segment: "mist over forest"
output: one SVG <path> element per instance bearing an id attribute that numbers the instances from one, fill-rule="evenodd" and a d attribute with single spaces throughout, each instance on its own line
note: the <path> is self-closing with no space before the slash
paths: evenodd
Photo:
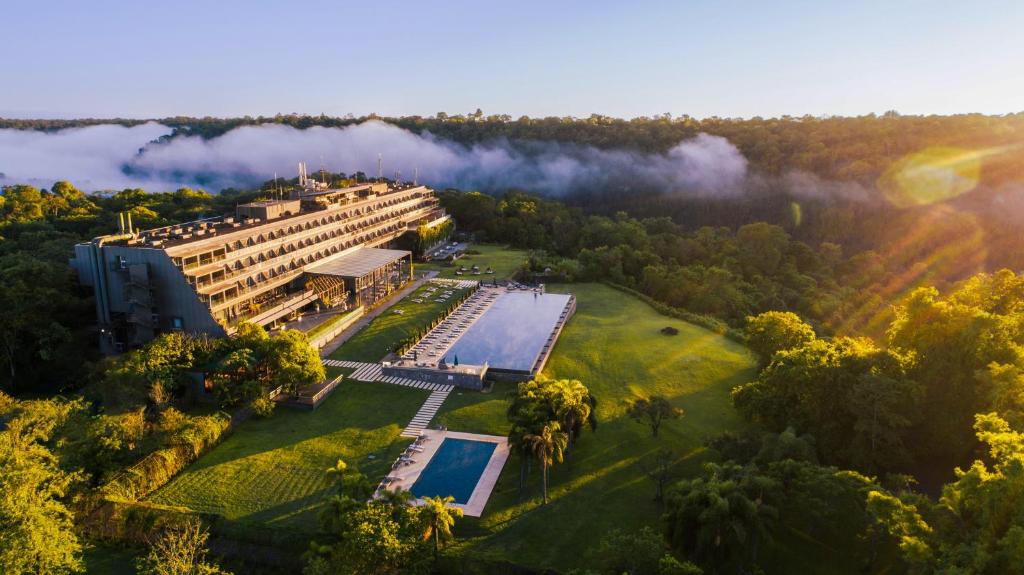
<path id="1" fill-rule="evenodd" d="M 87 191 L 141 188 L 151 192 L 190 187 L 216 193 L 223 189 L 255 189 L 273 178 L 292 179 L 297 162 L 305 161 L 312 171 L 375 178 L 380 160 L 382 176 L 424 183 L 438 189 L 478 190 L 497 195 L 514 189 L 556 198 L 595 214 L 626 211 L 635 217 L 668 216 L 684 227 L 737 226 L 759 219 L 780 225 L 802 240 L 835 242 L 856 249 L 871 249 L 906 234 L 918 222 L 927 220 L 937 236 L 948 230 L 982 228 L 1001 249 L 988 250 L 991 267 L 1024 265 L 1014 249 L 1016 222 L 1024 213 L 1024 149 L 1020 144 L 1024 115 L 902 116 L 893 112 L 881 116 L 726 119 L 660 116 L 625 120 L 595 115 L 588 118 L 513 118 L 477 113 L 460 116 L 381 118 L 283 115 L 271 118 L 123 120 L 0 120 L 0 183 L 27 183 L 44 188 L 64 179 Z"/>
<path id="2" fill-rule="evenodd" d="M 253 187 L 277 174 L 290 179 L 299 160 L 335 172 L 376 174 L 379 158 L 387 177 L 415 178 L 432 186 L 482 190 L 493 192 L 520 189 L 556 196 L 593 190 L 629 189 L 700 196 L 732 196 L 743 192 L 747 161 L 725 138 L 701 134 L 682 140 L 663 153 L 647 153 L 623 149 L 603 149 L 571 143 L 509 140 L 503 137 L 468 145 L 437 137 L 428 132 L 417 134 L 381 121 L 371 120 L 342 128 L 315 126 L 302 130 L 278 124 L 237 127 L 208 139 L 198 135 L 174 134 L 171 128 L 155 122 L 132 126 L 103 124 L 63 129 L 53 132 L 0 129 L 0 158 L 4 158 L 4 181 L 45 185 L 64 178 L 90 190 L 136 187 L 165 192 L 188 185 L 212 190 Z"/>

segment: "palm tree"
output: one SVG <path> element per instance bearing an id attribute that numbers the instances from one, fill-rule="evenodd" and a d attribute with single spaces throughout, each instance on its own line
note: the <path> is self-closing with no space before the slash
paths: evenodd
<path id="1" fill-rule="evenodd" d="M 568 436 L 566 452 L 571 459 L 572 447 L 576 438 L 582 430 L 584 423 L 588 424 L 592 430 L 596 430 L 597 423 L 596 416 L 596 400 L 590 393 L 589 389 L 577 380 L 559 380 L 554 383 L 556 390 L 553 403 L 555 415 Z"/>
<path id="2" fill-rule="evenodd" d="M 559 462 L 563 461 L 563 453 L 567 445 L 568 437 L 562 430 L 557 422 L 551 422 L 543 428 L 540 434 L 528 434 L 522 440 L 530 446 L 530 450 L 540 462 L 542 467 L 543 489 L 543 505 L 548 502 L 548 468 L 555 461 Z"/>
<path id="3" fill-rule="evenodd" d="M 711 466 L 712 474 L 708 477 L 682 482 L 673 492 L 664 518 L 667 524 L 667 538 L 671 546 L 694 558 L 713 565 L 735 565 L 742 570 L 748 563 L 756 562 L 759 547 L 762 542 L 771 540 L 771 528 L 778 515 L 776 508 L 764 502 L 763 497 L 776 488 L 772 481 L 762 477 L 752 477 L 737 465 Z"/>
<path id="4" fill-rule="evenodd" d="M 381 502 L 391 508 L 393 517 L 398 520 L 406 510 L 414 498 L 413 494 L 410 491 L 397 486 L 395 489 L 385 489 L 380 492 L 379 499 Z"/>
<path id="5" fill-rule="evenodd" d="M 526 467 L 528 459 L 531 456 L 529 444 L 524 440 L 529 434 L 527 429 L 517 424 L 513 424 L 508 436 L 508 443 L 511 449 L 517 452 L 520 459 L 520 474 L 519 491 L 521 497 L 524 487 Z"/>
<path id="6" fill-rule="evenodd" d="M 450 506 L 456 500 L 450 495 L 443 498 L 439 496 L 423 498 L 424 504 L 419 508 L 425 520 L 424 539 L 434 538 L 434 559 L 436 560 L 442 540 L 452 540 L 454 537 L 451 530 L 456 520 L 463 517 L 462 509 Z"/>

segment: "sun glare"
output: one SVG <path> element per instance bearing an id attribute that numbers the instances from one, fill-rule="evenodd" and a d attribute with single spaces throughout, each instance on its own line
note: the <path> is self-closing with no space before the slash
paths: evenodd
<path id="1" fill-rule="evenodd" d="M 976 188 L 979 182 L 984 159 L 1007 152 L 1012 146 L 1003 146 L 974 150 L 940 146 L 934 146 L 909 155 L 896 162 L 879 178 L 878 185 L 892 205 L 901 208 L 938 203 L 952 199 Z"/>

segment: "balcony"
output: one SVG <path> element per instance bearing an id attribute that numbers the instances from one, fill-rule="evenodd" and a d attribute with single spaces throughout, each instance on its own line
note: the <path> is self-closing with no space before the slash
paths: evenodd
<path id="1" fill-rule="evenodd" d="M 260 311 L 241 314 L 225 323 L 229 333 L 233 333 L 239 324 L 244 321 L 249 321 L 256 324 L 263 325 L 300 309 L 316 300 L 318 296 L 314 290 L 283 295 L 261 304 Z"/>

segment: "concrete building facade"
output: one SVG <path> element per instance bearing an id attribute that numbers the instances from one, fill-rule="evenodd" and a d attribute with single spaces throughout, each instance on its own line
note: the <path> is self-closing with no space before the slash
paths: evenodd
<path id="1" fill-rule="evenodd" d="M 95 291 L 97 316 L 104 352 L 114 353 L 144 344 L 160 333 L 173 330 L 222 336 L 232 333 L 242 320 L 267 325 L 313 305 L 332 307 L 368 306 L 398 288 L 411 274 L 411 252 L 384 249 L 422 224 L 433 225 L 448 218 L 433 191 L 425 186 L 375 183 L 332 189 L 304 178 L 290 199 L 255 202 L 239 206 L 235 214 L 138 232 L 132 229 L 130 219 L 123 221 L 120 233 L 76 245 L 72 264 L 81 282 Z"/>

